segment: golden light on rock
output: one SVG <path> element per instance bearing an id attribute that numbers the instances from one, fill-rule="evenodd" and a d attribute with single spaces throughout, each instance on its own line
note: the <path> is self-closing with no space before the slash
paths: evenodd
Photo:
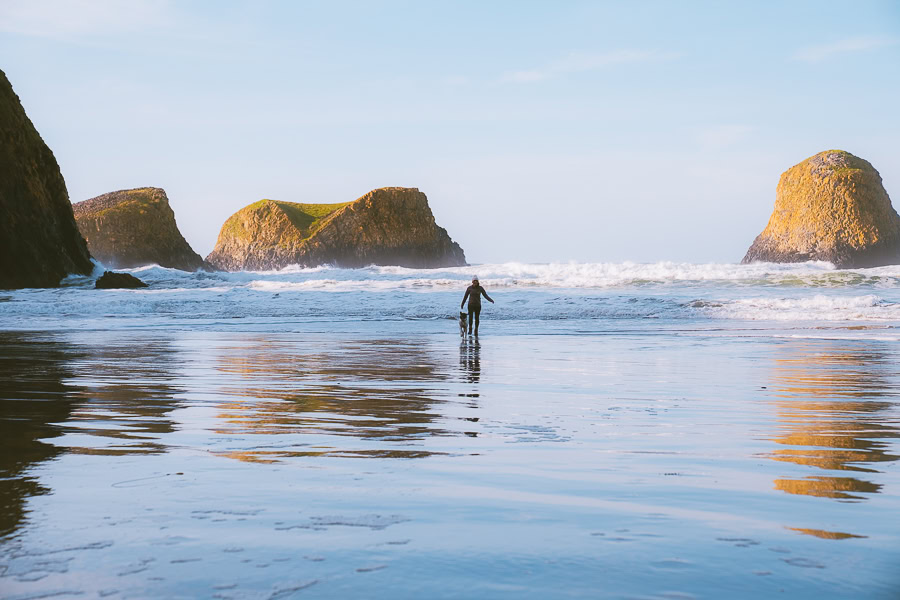
<path id="1" fill-rule="evenodd" d="M 348 341 L 328 351 L 297 355 L 293 342 L 282 347 L 276 339 L 260 338 L 253 346 L 238 348 L 223 347 L 218 360 L 219 371 L 240 375 L 241 384 L 220 390 L 231 399 L 217 404 L 215 432 L 222 435 L 265 435 L 273 440 L 269 443 L 260 443 L 257 450 L 219 453 L 225 457 L 248 462 L 272 463 L 288 457 L 317 456 L 419 458 L 433 452 L 398 447 L 393 442 L 414 440 L 423 436 L 447 435 L 437 423 L 441 415 L 433 407 L 442 400 L 426 383 L 447 376 L 439 370 L 426 345 L 413 342 L 402 344 Z M 339 447 L 321 445 L 322 435 L 337 436 L 348 441 Z M 277 438 L 282 435 L 295 436 L 290 444 L 280 444 Z"/>
<path id="2" fill-rule="evenodd" d="M 804 262 L 810 260 L 828 261 L 840 268 L 857 268 L 896 264 L 900 258 L 900 217 L 894 209 L 877 170 L 868 162 L 844 150 L 828 150 L 812 156 L 784 172 L 777 185 L 775 206 L 767 225 L 748 250 L 742 262 L 764 261 L 769 262 Z"/>
<path id="3" fill-rule="evenodd" d="M 900 437 L 900 431 L 885 416 L 896 404 L 890 398 L 897 395 L 886 376 L 892 366 L 881 352 L 868 346 L 824 345 L 819 342 L 803 342 L 784 347 L 787 355 L 776 359 L 771 388 L 774 392 L 779 431 L 771 439 L 781 447 L 766 454 L 769 459 L 815 468 L 818 472 L 802 478 L 779 478 L 774 481 L 774 488 L 788 493 L 855 501 L 864 500 L 867 494 L 878 493 L 882 485 L 862 475 L 855 477 L 846 473 L 879 474 L 878 463 L 897 461 L 900 457 L 889 453 L 889 445 L 882 439 Z M 821 471 L 842 471 L 839 475 L 826 474 Z"/>

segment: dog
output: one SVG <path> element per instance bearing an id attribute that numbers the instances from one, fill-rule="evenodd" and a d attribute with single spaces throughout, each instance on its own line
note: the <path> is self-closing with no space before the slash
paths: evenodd
<path id="1" fill-rule="evenodd" d="M 466 312 L 459 311 L 459 320 L 460 336 L 465 337 L 467 330 L 467 318 L 468 316 Z"/>

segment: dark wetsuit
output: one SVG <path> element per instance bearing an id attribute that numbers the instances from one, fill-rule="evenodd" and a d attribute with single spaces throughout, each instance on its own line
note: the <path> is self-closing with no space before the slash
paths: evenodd
<path id="1" fill-rule="evenodd" d="M 470 285 L 466 291 L 461 306 L 468 300 L 468 332 L 472 333 L 473 323 L 476 333 L 478 329 L 481 306 L 481 295 L 493 303 L 493 300 L 489 297 L 484 288 L 479 285 Z"/>

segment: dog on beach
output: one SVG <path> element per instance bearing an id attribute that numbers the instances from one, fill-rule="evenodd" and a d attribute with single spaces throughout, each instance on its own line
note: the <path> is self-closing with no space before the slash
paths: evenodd
<path id="1" fill-rule="evenodd" d="M 467 313 L 460 311 L 459 314 L 459 320 L 460 336 L 465 337 L 467 330 Z"/>

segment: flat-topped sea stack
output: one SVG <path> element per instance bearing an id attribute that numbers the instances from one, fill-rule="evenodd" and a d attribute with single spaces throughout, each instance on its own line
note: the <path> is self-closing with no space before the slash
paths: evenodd
<path id="1" fill-rule="evenodd" d="M 76 225 L 64 180 L 54 155 L 44 142 L 28 117 L 5 74 L 0 70 L 0 216 L 0 288 L 55 287 L 66 274 L 89 274 L 94 270 L 87 247 Z"/>
<path id="2" fill-rule="evenodd" d="M 348 268 L 355 268 L 370 265 L 392 265 L 416 268 L 433 268 L 466 265 L 464 252 L 435 221 L 425 195 L 416 188 L 389 187 L 373 190 L 353 202 L 333 204 L 304 204 L 270 200 L 261 200 L 242 209 L 230 217 L 222 227 L 215 248 L 206 260 L 214 267 L 228 271 L 249 270 L 275 270 L 291 265 L 310 267 L 327 264 Z"/>
<path id="3" fill-rule="evenodd" d="M 777 187 L 775 207 L 767 226 L 750 247 L 742 262 L 802 262 L 815 260 L 832 262 L 838 268 L 862 268 L 900 264 L 900 217 L 894 209 L 879 174 L 870 163 L 845 151 L 831 150 L 816 154 L 783 173 Z"/>
<path id="4" fill-rule="evenodd" d="M 145 187 L 108 193 L 73 205 L 78 227 L 86 240 L 91 254 L 109 268 L 131 268 L 152 264 L 187 271 L 193 271 L 208 267 L 203 260 L 190 246 L 179 231 L 165 191 L 159 188 Z"/>

